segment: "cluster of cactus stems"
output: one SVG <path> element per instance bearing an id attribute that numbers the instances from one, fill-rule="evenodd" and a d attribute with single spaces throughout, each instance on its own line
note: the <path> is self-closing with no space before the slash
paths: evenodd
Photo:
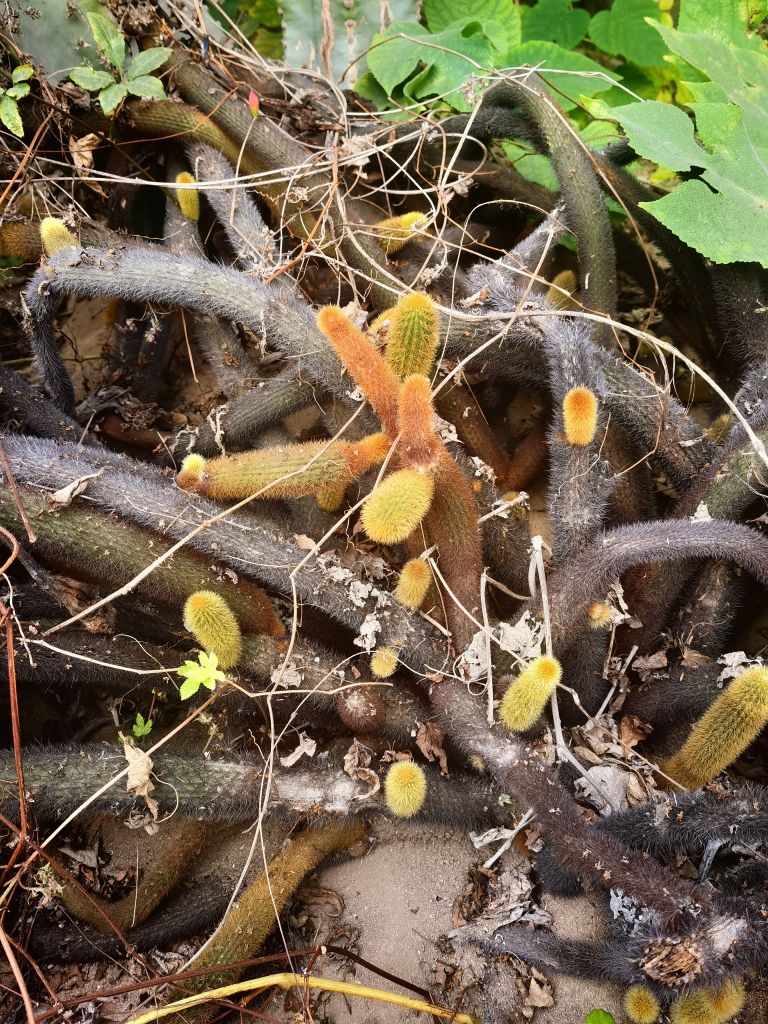
<path id="1" fill-rule="evenodd" d="M 585 155 L 536 77 L 489 89 L 471 128 L 482 144 L 525 127 L 532 145 L 551 158 L 562 192 L 548 219 L 503 257 L 456 270 L 458 304 L 451 310 L 423 292 L 392 288 L 392 264 L 423 243 L 426 215 L 414 211 L 381 220 L 362 242 L 342 232 L 344 258 L 372 282 L 368 329 L 336 305 L 314 309 L 279 262 L 276 238 L 247 190 L 228 186 L 197 191 L 196 183 L 235 181 L 234 161 L 247 173 L 311 163 L 309 149 L 267 119 L 252 119 L 199 66 L 173 57 L 170 69 L 186 103 L 129 101 L 123 117 L 143 137 L 187 132 L 189 171 L 170 161 L 163 245 L 90 227 L 77 234 L 56 219 L 0 227 L 0 249 L 43 260 L 25 292 L 25 327 L 48 397 L 0 366 L 0 410 L 26 431 L 3 435 L 3 451 L 37 540 L 30 543 L 11 487 L 0 488 L 0 523 L 19 539 L 35 580 L 56 572 L 103 589 L 130 586 L 138 601 L 117 606 L 136 630 L 156 628 L 137 646 L 72 627 L 58 637 L 70 659 L 36 647 L 37 664 L 17 653 L 17 679 L 31 686 L 121 689 L 120 668 L 173 667 L 197 644 L 243 684 L 280 680 L 287 653 L 309 693 L 276 692 L 269 709 L 278 723 L 308 712 L 333 735 L 387 738 L 410 750 L 416 726 L 427 721 L 443 729 L 452 778 L 427 777 L 419 759 L 394 761 L 379 793 L 367 794 L 335 764 L 277 768 L 266 811 L 294 822 L 311 814 L 314 827 L 298 833 L 233 908 L 201 966 L 227 965 L 257 952 L 296 885 L 325 856 L 359 841 L 369 814 L 475 828 L 508 823 L 500 793 L 537 813 L 546 845 L 537 865 L 543 884 L 563 893 L 619 891 L 638 908 L 637 923 L 592 945 L 509 924 L 490 935 L 465 928 L 460 939 L 496 955 L 519 956 L 542 969 L 614 980 L 625 987 L 625 1014 L 636 1024 L 652 1024 L 665 1012 L 680 1024 L 717 1024 L 741 1012 L 744 974 L 768 965 L 768 931 L 759 901 L 743 886 L 701 885 L 673 870 L 679 854 L 702 858 L 702 878 L 719 848 L 768 839 L 763 790 L 726 784 L 721 794 L 703 790 L 759 737 L 768 719 L 768 669 L 751 667 L 720 691 L 718 661 L 734 631 L 743 571 L 768 587 L 768 539 L 745 521 L 764 469 L 743 425 L 733 420 L 707 432 L 664 387 L 616 354 L 612 327 L 568 316 L 578 304 L 610 317 L 616 310 L 616 248 L 602 189 L 615 186 L 646 231 L 654 227 L 639 205 L 649 196 L 622 171 L 619 150 Z M 175 470 L 112 451 L 80 428 L 74 388 L 57 347 L 54 326 L 58 300 L 69 295 L 182 309 L 227 401 L 196 428 L 182 430 L 168 443 Z M 654 654 L 664 634 L 674 644 L 663 677 L 631 688 L 624 708 L 655 727 L 646 753 L 671 781 L 650 804 L 586 823 L 565 775 L 545 765 L 527 731 L 546 720 L 553 693 L 569 723 L 585 721 L 566 688 L 593 714 L 610 689 L 602 673 L 608 652 Z M 183 861 L 203 844 L 199 823 L 218 828 L 257 817 L 263 768 L 256 763 L 159 752 L 154 769 L 169 785 L 155 791 L 161 811 L 177 810 L 186 821 L 175 854 L 159 859 L 136 905 L 101 908 L 141 944 L 175 936 L 180 908 L 153 925 L 152 912 L 173 893 Z M 695 300 L 743 372 L 733 401 L 762 442 L 768 441 L 765 399 L 766 328 L 751 314 L 760 279 L 719 268 L 716 290 Z M 25 749 L 25 783 L 37 821 L 57 822 L 122 767 L 116 747 Z M 525 610 L 548 627 L 546 653 L 520 665 L 493 646 L 492 670 L 504 682 L 493 725 L 454 667 L 480 629 L 518 620 Z M 549 414 L 510 456 L 457 380 L 441 385 L 441 358 L 463 361 L 495 388 L 538 389 Z M 295 538 L 319 536 L 353 514 L 365 541 L 355 557 L 385 559 L 392 581 L 356 592 Z M 511 495 L 546 465 L 551 564 L 546 591 L 527 600 L 530 532 Z M 338 198 L 323 207 L 324 172 L 311 169 L 281 226 L 322 248 L 344 220 Z M 262 445 L 266 432 L 321 396 L 328 437 Z M 567 227 L 576 234 L 580 272 L 557 275 L 554 289 L 528 288 L 531 276 L 543 278 L 554 244 Z M 655 241 L 678 267 L 683 286 L 709 279 L 704 263 L 656 224 Z M 285 367 L 263 380 L 232 324 L 246 328 L 285 356 Z M 368 680 L 340 690 L 342 652 L 323 647 L 329 635 L 365 654 Z M 207 258 L 199 224 L 213 213 L 235 266 L 217 265 Z M 643 629 L 610 631 L 615 612 L 608 596 L 618 580 Z M 313 624 L 288 643 L 277 596 L 297 601 Z M 137 798 L 113 786 L 91 810 L 124 815 Z M 55 625 L 50 602 L 38 606 L 27 588 L 17 602 L 20 615 Z M 86 494 L 53 508 L 44 493 L 87 477 Z M 272 216 L 285 210 L 285 185 L 273 181 L 257 187 Z M 68 886 L 63 902 L 99 929 L 104 917 Z M 242 689 L 220 695 L 223 710 L 254 714 Z M 142 379 L 148 387 L 162 381 L 162 347 Z M 484 566 L 500 586 L 499 601 L 483 601 Z M 466 451 L 438 429 L 438 415 L 450 418 Z M 483 765 L 482 778 L 462 774 L 462 756 Z M 10 790 L 0 794 L 2 814 L 16 816 Z M 13 778 L 12 754 L 1 753 L 0 775 Z M 209 899 L 212 916 L 227 903 L 223 891 Z M 731 304 L 744 312 L 744 328 L 734 327 Z M 357 413 L 347 433 L 334 427 Z"/>

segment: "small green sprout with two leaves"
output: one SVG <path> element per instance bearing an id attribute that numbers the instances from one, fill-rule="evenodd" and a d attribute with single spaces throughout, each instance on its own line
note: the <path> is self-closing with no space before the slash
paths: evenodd
<path id="1" fill-rule="evenodd" d="M 225 673 L 218 669 L 218 658 L 214 653 L 200 652 L 197 663 L 189 660 L 177 669 L 177 674 L 184 679 L 179 691 L 180 699 L 185 700 L 197 693 L 201 685 L 213 691 L 218 683 L 225 681 L 226 677 Z"/>
<path id="2" fill-rule="evenodd" d="M 87 17 L 97 48 L 111 67 L 111 71 L 101 70 L 88 66 L 78 68 L 71 72 L 69 77 L 77 85 L 91 92 L 98 93 L 98 99 L 104 114 L 108 116 L 114 113 L 129 95 L 141 98 L 164 99 L 166 94 L 162 81 L 151 74 L 166 62 L 171 53 L 168 47 L 156 47 L 142 51 L 126 63 L 126 52 L 125 39 L 118 27 L 102 15 L 88 13 Z"/>
<path id="3" fill-rule="evenodd" d="M 18 101 L 28 95 L 30 91 L 29 79 L 34 76 L 34 68 L 27 63 L 16 67 L 12 73 L 12 84 L 6 89 L 0 89 L 0 120 L 7 129 L 19 138 L 23 137 L 24 131 L 22 122 L 18 107 Z"/>

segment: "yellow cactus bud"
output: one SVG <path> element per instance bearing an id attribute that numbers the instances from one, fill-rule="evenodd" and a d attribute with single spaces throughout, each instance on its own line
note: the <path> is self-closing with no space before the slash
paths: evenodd
<path id="1" fill-rule="evenodd" d="M 562 669 L 559 661 L 553 657 L 542 655 L 529 662 L 520 675 L 506 690 L 499 706 L 499 717 L 503 724 L 513 732 L 523 732 L 531 728 L 539 718 L 547 701 L 561 679 Z"/>
<path id="2" fill-rule="evenodd" d="M 432 369 L 439 341 L 439 316 L 437 306 L 427 294 L 413 293 L 402 298 L 391 312 L 387 337 L 386 360 L 399 379 L 403 380 L 414 374 L 428 376 Z"/>
<path id="3" fill-rule="evenodd" d="M 405 607 L 415 609 L 420 607 L 426 596 L 432 581 L 431 569 L 426 561 L 420 558 L 408 560 L 402 570 L 394 594 L 397 601 Z"/>
<path id="4" fill-rule="evenodd" d="M 688 739 L 679 752 L 664 764 L 664 770 L 681 785 L 689 789 L 699 788 L 714 778 L 737 758 L 760 733 L 768 721 L 768 668 L 755 666 L 742 673 L 717 699 L 694 726 Z"/>
<path id="5" fill-rule="evenodd" d="M 393 764 L 387 774 L 384 788 L 387 807 L 394 816 L 406 818 L 414 816 L 423 806 L 427 792 L 427 785 L 425 773 L 421 767 L 412 761 L 398 761 Z"/>
<path id="6" fill-rule="evenodd" d="M 182 462 L 181 470 L 176 477 L 176 483 L 181 489 L 194 491 L 199 487 L 203 479 L 206 463 L 205 458 L 195 453 L 186 456 Z"/>
<path id="7" fill-rule="evenodd" d="M 742 1011 L 744 1006 L 746 995 L 743 983 L 738 980 L 730 979 L 719 989 L 711 991 L 711 1002 L 719 1024 L 723 1024 Z"/>
<path id="8" fill-rule="evenodd" d="M 200 199 L 198 189 L 176 189 L 176 199 L 182 213 L 187 220 L 197 223 L 200 216 Z M 186 171 L 178 174 L 175 179 L 177 184 L 192 184 L 197 182 L 193 175 Z"/>
<path id="9" fill-rule="evenodd" d="M 547 292 L 547 299 L 550 304 L 556 308 L 561 309 L 570 309 L 577 308 L 577 304 L 571 297 L 576 290 L 577 286 L 577 279 L 575 273 L 571 270 L 564 270 L 557 274 L 553 280 L 551 286 Z M 569 294 L 562 294 L 565 292 Z"/>
<path id="10" fill-rule="evenodd" d="M 372 655 L 370 664 L 373 675 L 379 678 L 388 678 L 396 671 L 398 660 L 397 651 L 391 647 L 384 647 L 376 650 Z"/>
<path id="11" fill-rule="evenodd" d="M 588 614 L 591 628 L 598 629 L 610 623 L 612 616 L 612 609 L 609 604 L 602 602 L 595 602 L 588 607 Z"/>
<path id="12" fill-rule="evenodd" d="M 571 445 L 584 446 L 590 444 L 594 438 L 597 427 L 598 407 L 598 401 L 596 396 L 590 389 L 583 387 L 578 387 L 570 390 L 563 400 L 563 413 L 565 434 L 568 441 Z"/>
<path id="13" fill-rule="evenodd" d="M 191 594 L 184 605 L 184 626 L 192 633 L 199 644 L 207 651 L 216 655 L 219 666 L 224 670 L 236 664 L 240 658 L 242 650 L 242 639 L 238 622 L 225 600 L 218 594 L 212 591 L 203 590 Z"/>
<path id="14" fill-rule="evenodd" d="M 65 247 L 79 246 L 78 239 L 59 218 L 47 217 L 40 222 L 40 235 L 42 247 L 45 255 L 49 257 Z"/>
<path id="15" fill-rule="evenodd" d="M 624 1009 L 632 1024 L 653 1024 L 661 1014 L 661 1007 L 658 1000 L 651 990 L 641 985 L 633 985 L 627 991 L 624 998 Z"/>
<path id="16" fill-rule="evenodd" d="M 377 543 L 394 544 L 403 541 L 413 532 L 429 510 L 434 492 L 434 482 L 431 476 L 412 469 L 402 469 L 386 477 L 365 502 L 361 515 L 361 521 L 367 535 Z"/>
<path id="17" fill-rule="evenodd" d="M 674 1024 L 718 1024 L 718 1018 L 705 991 L 700 990 L 682 998 L 670 1008 L 670 1021 Z"/>
<path id="18" fill-rule="evenodd" d="M 429 220 L 425 214 L 416 211 L 380 220 L 375 226 L 375 236 L 388 255 L 397 252 L 412 238 L 421 233 Z"/>

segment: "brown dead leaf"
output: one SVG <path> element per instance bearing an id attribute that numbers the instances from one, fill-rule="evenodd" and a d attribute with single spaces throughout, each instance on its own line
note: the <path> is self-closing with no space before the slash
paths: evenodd
<path id="1" fill-rule="evenodd" d="M 618 732 L 619 741 L 626 747 L 631 749 L 644 740 L 652 733 L 654 727 L 645 723 L 636 715 L 623 715 L 619 723 Z"/>
<path id="2" fill-rule="evenodd" d="M 537 1008 L 546 1008 L 554 1005 L 554 999 L 551 986 L 547 980 L 542 977 L 541 982 L 534 977 L 532 977 L 529 983 L 528 990 L 524 1002 L 525 1006 Z"/>
<path id="3" fill-rule="evenodd" d="M 418 723 L 417 733 L 415 738 L 417 746 L 429 762 L 438 761 L 441 775 L 445 777 L 449 775 L 447 756 L 442 745 L 444 740 L 444 730 L 436 723 L 428 722 L 426 723 Z"/>
<path id="4" fill-rule="evenodd" d="M 299 549 L 307 552 L 314 550 L 317 542 L 305 534 L 294 534 L 293 536 L 296 544 Z"/>
<path id="5" fill-rule="evenodd" d="M 97 472 L 83 476 L 75 480 L 47 496 L 47 499 L 53 511 L 66 507 L 78 496 L 86 490 L 89 481 L 99 476 L 105 471 L 102 467 Z"/>
<path id="6" fill-rule="evenodd" d="M 87 170 L 92 170 L 94 163 L 93 153 L 101 144 L 100 137 L 94 133 L 89 133 L 78 139 L 71 137 L 68 142 L 68 148 L 73 160 L 73 164 L 78 171 Z"/>
<path id="7" fill-rule="evenodd" d="M 701 652 L 685 645 L 682 651 L 682 656 L 681 661 L 684 667 L 692 669 L 696 669 L 706 664 L 710 663 L 711 659 Z"/>
<path id="8" fill-rule="evenodd" d="M 367 799 L 373 796 L 380 790 L 381 784 L 378 774 L 369 767 L 371 760 L 371 753 L 361 744 L 355 739 L 344 757 L 344 772 L 353 779 L 370 787 L 367 792 L 353 796 L 352 799 Z"/>
<path id="9" fill-rule="evenodd" d="M 158 818 L 158 804 L 149 794 L 156 788 L 151 780 L 153 763 L 146 753 L 135 747 L 129 737 L 122 737 L 124 755 L 130 766 L 126 781 L 127 791 L 143 797 L 154 820 Z"/>

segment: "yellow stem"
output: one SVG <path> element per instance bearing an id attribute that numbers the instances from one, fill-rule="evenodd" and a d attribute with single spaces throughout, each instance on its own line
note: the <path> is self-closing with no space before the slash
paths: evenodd
<path id="1" fill-rule="evenodd" d="M 285 989 L 293 987 L 304 987 L 346 994 L 400 1006 L 415 1011 L 449 1019 L 456 1024 L 479 1024 L 476 1017 L 439 1007 L 419 999 L 353 983 L 291 973 L 281 973 L 246 981 L 208 991 L 183 999 L 130 1020 L 126 1024 L 150 1024 L 168 1015 L 186 1010 L 212 999 L 227 998 L 242 992 L 252 992 L 275 986 Z"/>

